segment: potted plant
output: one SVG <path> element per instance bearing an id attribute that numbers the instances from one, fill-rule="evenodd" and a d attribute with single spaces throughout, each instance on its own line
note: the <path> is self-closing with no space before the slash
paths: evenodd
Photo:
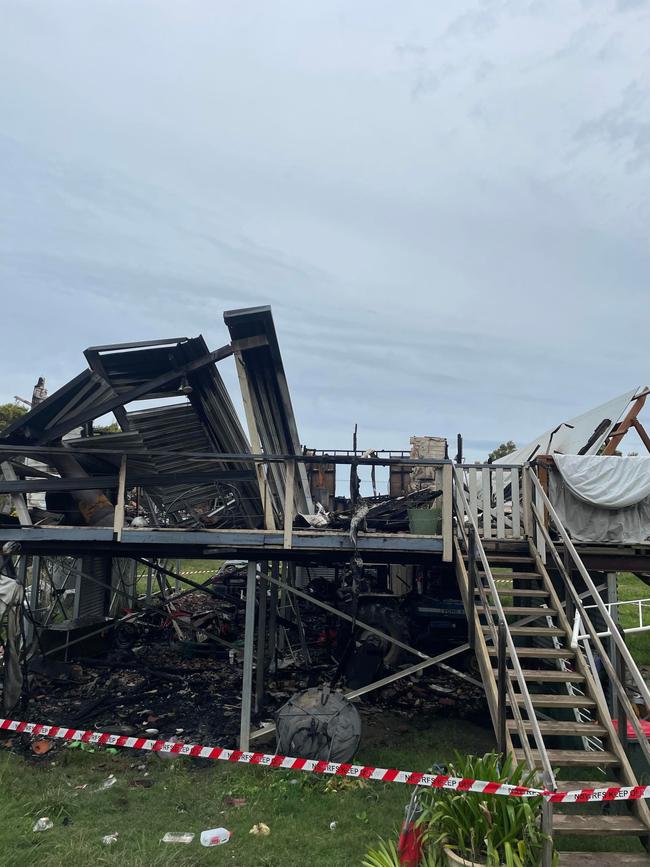
<path id="1" fill-rule="evenodd" d="M 502 867 L 538 867 L 547 838 L 541 829 L 541 798 L 520 798 L 432 789 L 424 792 L 421 797 L 423 812 L 418 821 L 423 826 L 425 847 L 431 854 L 434 867 Z M 503 763 L 500 754 L 490 753 L 482 757 L 460 756 L 448 767 L 449 776 L 507 783 L 519 786 L 536 787 L 536 775 L 509 758 Z M 556 854 L 553 863 L 557 862 Z"/>
<path id="2" fill-rule="evenodd" d="M 362 863 L 362 867 L 401 867 L 401 864 L 396 844 L 392 841 L 387 841 L 381 840 L 379 846 L 368 851 Z M 436 867 L 432 852 L 425 852 L 419 863 L 419 867 Z"/>

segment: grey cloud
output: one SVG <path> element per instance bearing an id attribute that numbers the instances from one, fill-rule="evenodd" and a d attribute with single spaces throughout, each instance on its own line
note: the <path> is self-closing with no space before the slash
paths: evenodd
<path id="1" fill-rule="evenodd" d="M 410 433 L 465 434 L 469 456 L 481 457 L 503 438 L 524 442 L 545 428 L 645 378 L 645 320 L 639 314 L 647 292 L 649 203 L 639 179 L 648 167 L 647 97 L 642 85 L 647 56 L 643 6 L 569 0 L 561 6 L 546 0 L 460 0 L 450 5 L 416 0 L 405 7 L 373 2 L 269 5 L 243 0 L 223 16 L 218 3 L 156 4 L 149 7 L 37 1 L 6 5 L 0 39 L 0 289 L 3 299 L 4 360 L 0 375 L 1 400 L 28 390 L 41 372 L 56 386 L 77 373 L 86 344 L 203 333 L 212 347 L 227 340 L 221 313 L 227 307 L 271 303 L 303 440 L 314 446 L 347 445 L 354 420 L 381 447 L 407 447 Z M 238 386 L 232 363 L 222 367 L 234 394 Z"/>
<path id="2" fill-rule="evenodd" d="M 607 145 L 610 150 L 624 153 L 626 165 L 629 171 L 633 172 L 645 170 L 650 164 L 650 121 L 646 119 L 650 110 L 650 88 L 642 87 L 636 81 L 626 88 L 618 105 L 583 123 L 576 132 L 575 136 L 578 143 L 598 143 Z"/>

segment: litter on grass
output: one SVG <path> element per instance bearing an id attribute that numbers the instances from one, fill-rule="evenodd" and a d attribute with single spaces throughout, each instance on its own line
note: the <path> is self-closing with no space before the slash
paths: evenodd
<path id="1" fill-rule="evenodd" d="M 222 845 L 226 843 L 230 840 L 232 833 L 226 828 L 221 827 L 214 829 L 206 830 L 201 833 L 200 841 L 202 846 L 207 847 Z"/>
<path id="2" fill-rule="evenodd" d="M 37 821 L 33 827 L 33 832 L 40 832 L 48 830 L 52 828 L 54 823 L 52 821 L 49 817 L 40 817 Z"/>
<path id="3" fill-rule="evenodd" d="M 164 843 L 170 843 L 189 844 L 193 842 L 195 835 L 193 832 L 167 832 L 160 841 Z"/>

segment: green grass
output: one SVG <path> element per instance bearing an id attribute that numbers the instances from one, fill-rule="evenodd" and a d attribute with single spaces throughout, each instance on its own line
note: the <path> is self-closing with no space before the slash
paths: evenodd
<path id="1" fill-rule="evenodd" d="M 196 570 L 209 570 L 214 574 L 224 562 L 220 559 L 214 560 L 182 559 L 180 562 L 180 573 L 189 572 Z M 139 565 L 138 570 L 137 587 L 138 593 L 142 595 L 146 593 L 147 585 L 147 567 Z M 209 571 L 206 571 L 200 574 L 191 574 L 187 576 L 190 580 L 200 583 L 210 577 Z M 169 560 L 166 567 L 171 571 L 176 571 L 177 565 L 175 560 Z M 158 589 L 158 584 L 154 574 L 152 582 L 152 592 L 155 593 Z M 188 585 L 179 582 L 179 589 L 190 589 Z M 174 578 L 169 578 L 170 585 L 174 586 Z"/>
<path id="2" fill-rule="evenodd" d="M 630 573 L 625 572 L 618 575 L 618 590 L 619 600 L 633 600 L 643 598 L 650 598 L 650 587 L 640 579 Z M 630 651 L 639 665 L 650 665 L 650 632 L 644 633 L 634 633 L 626 635 L 626 640 Z M 619 606 L 621 626 L 627 628 L 638 625 L 638 609 L 634 606 Z M 645 608 L 644 619 L 644 625 L 650 625 L 650 608 Z"/>
<path id="3" fill-rule="evenodd" d="M 329 867 L 360 864 L 364 852 L 381 836 L 394 836 L 402 820 L 404 807 L 411 793 L 410 787 L 393 784 L 348 782 L 305 774 L 212 763 L 206 768 L 187 758 L 169 762 L 153 754 L 143 758 L 129 751 L 113 756 L 101 751 L 92 754 L 63 748 L 36 763 L 5 751 L 0 754 L 0 861 L 4 867 L 114 865 L 124 867 L 190 867 L 205 864 L 227 864 L 236 867 Z M 411 721 L 407 732 L 402 717 L 382 716 L 365 721 L 365 745 L 358 757 L 358 762 L 422 771 L 435 762 L 449 761 L 455 750 L 480 754 L 493 748 L 492 731 L 459 720 Z M 222 847 L 206 849 L 199 845 L 200 830 L 223 826 L 234 832 L 231 841 Z M 159 843 L 165 831 L 194 831 L 197 837 L 190 846 Z M 54 821 L 54 829 L 40 833 L 31 832 L 35 820 L 45 814 Z M 251 826 L 264 821 L 272 831 L 268 838 L 249 836 Z M 94 791 L 111 772 L 119 781 L 107 791 Z M 109 848 L 101 843 L 101 836 L 118 831 L 118 842 Z M 241 807 L 228 806 L 227 797 L 245 797 L 247 804 Z M 132 785 L 137 779 L 152 779 L 151 789 Z M 146 771 L 137 769 L 137 764 L 146 764 Z"/>

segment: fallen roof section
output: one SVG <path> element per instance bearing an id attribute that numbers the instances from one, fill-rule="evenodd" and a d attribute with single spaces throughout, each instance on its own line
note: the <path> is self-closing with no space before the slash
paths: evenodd
<path id="1" fill-rule="evenodd" d="M 224 312 L 224 321 L 234 342 L 258 337 L 262 338 L 261 345 L 235 353 L 237 368 L 253 451 L 265 454 L 302 455 L 302 450 L 270 306 L 262 306 Z M 266 478 L 270 492 L 275 516 L 279 522 L 284 513 L 286 474 L 284 465 L 272 464 Z M 313 505 L 305 465 L 298 461 L 294 501 L 294 510 L 299 513 L 313 513 Z"/>
<path id="2" fill-rule="evenodd" d="M 645 389 L 635 388 L 556 426 L 517 450 L 495 461 L 494 464 L 524 465 L 540 455 L 557 453 L 568 454 L 596 454 L 613 431 L 631 401 L 642 397 Z"/>

